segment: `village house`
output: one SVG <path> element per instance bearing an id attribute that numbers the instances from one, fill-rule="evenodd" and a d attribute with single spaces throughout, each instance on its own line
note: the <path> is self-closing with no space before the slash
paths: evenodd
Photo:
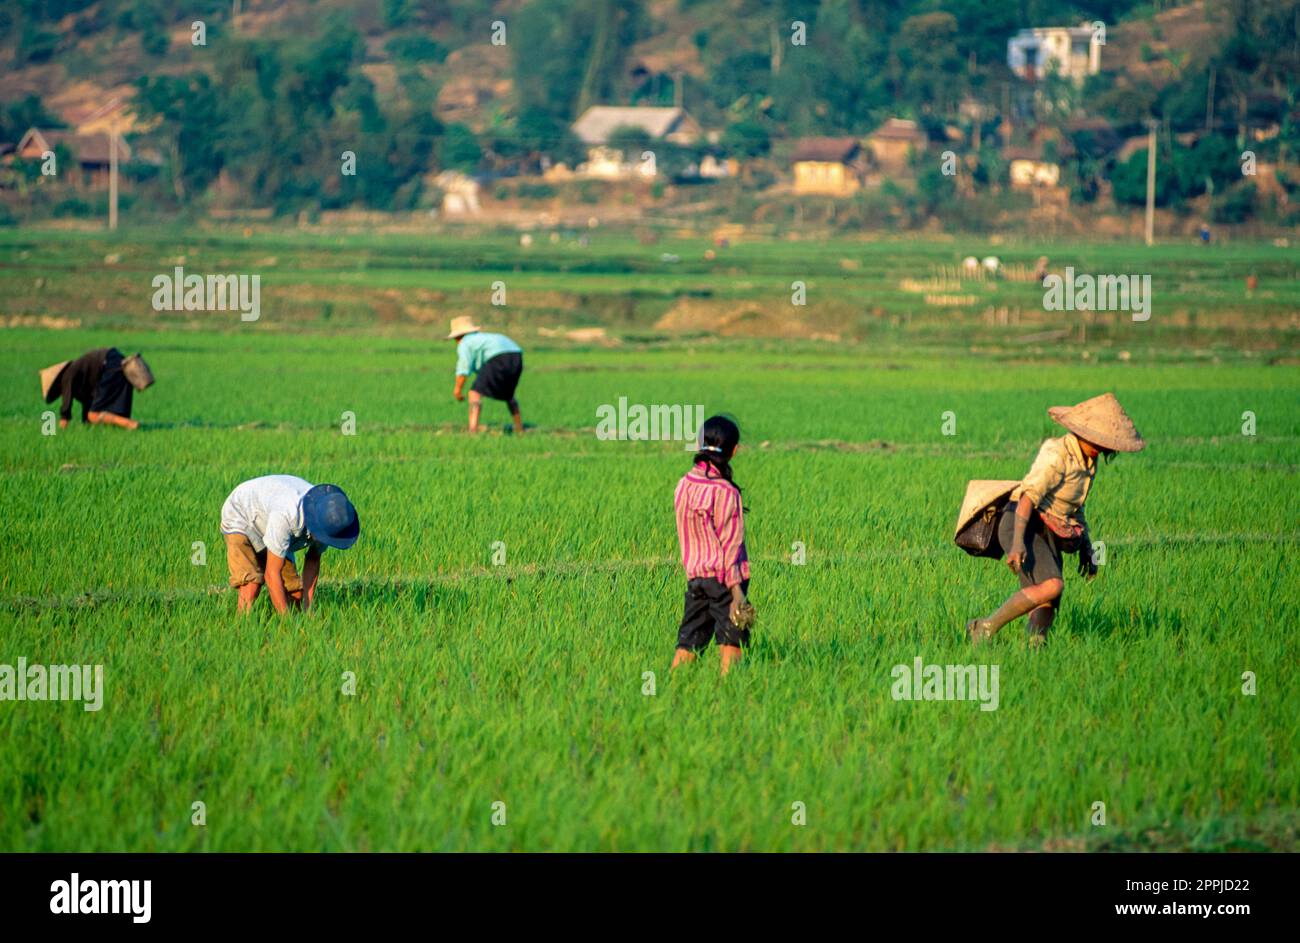
<path id="1" fill-rule="evenodd" d="M 1033 82 L 1054 71 L 1059 76 L 1080 85 L 1087 76 L 1099 73 L 1102 41 L 1098 33 L 1088 26 L 1078 27 L 1047 27 L 1023 29 L 1008 40 L 1007 63 L 1012 72 L 1024 80 Z"/>
<path id="2" fill-rule="evenodd" d="M 711 154 L 705 154 L 697 166 L 692 167 L 693 175 L 706 180 L 722 179 L 737 175 L 739 168 L 739 162 L 734 159 L 724 159 Z"/>
<path id="3" fill-rule="evenodd" d="M 875 164 L 882 170 L 891 173 L 905 172 L 914 155 L 924 152 L 928 145 L 928 136 L 913 120 L 890 118 L 866 139 Z"/>
<path id="4" fill-rule="evenodd" d="M 862 186 L 864 169 L 861 148 L 857 139 L 850 137 L 811 137 L 798 140 L 792 156 L 795 193 L 845 196 L 854 193 Z"/>
<path id="5" fill-rule="evenodd" d="M 464 173 L 454 170 L 445 170 L 433 176 L 431 182 L 426 174 L 426 182 L 430 182 L 442 193 L 441 213 L 448 217 L 478 216 L 481 212 L 480 195 L 480 185 L 477 180 Z"/>
<path id="6" fill-rule="evenodd" d="M 59 177 L 69 180 L 76 186 L 92 189 L 99 189 L 108 187 L 111 162 L 111 141 L 108 133 L 81 134 L 67 131 L 53 131 L 30 128 L 18 143 L 15 153 L 16 159 L 41 162 L 47 152 L 56 152 L 60 145 L 70 151 L 77 173 L 69 173 L 70 168 L 58 168 Z M 130 159 L 132 150 L 121 136 L 117 134 L 117 154 L 119 165 Z"/>
<path id="7" fill-rule="evenodd" d="M 661 140 L 680 145 L 690 145 L 699 140 L 701 131 L 699 126 L 683 108 L 674 107 L 592 106 L 572 126 L 573 133 L 587 148 L 587 161 L 575 169 L 579 175 L 608 179 L 629 179 L 637 176 L 652 177 L 657 175 L 657 161 L 641 161 L 641 155 L 628 155 L 609 143 L 619 129 L 634 129 L 642 132 L 651 140 Z"/>

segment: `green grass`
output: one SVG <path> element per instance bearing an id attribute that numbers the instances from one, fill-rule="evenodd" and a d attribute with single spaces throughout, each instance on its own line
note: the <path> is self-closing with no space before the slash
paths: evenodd
<path id="1" fill-rule="evenodd" d="M 623 234 L 598 230 L 585 234 L 591 245 L 579 246 L 575 230 L 538 233 L 531 249 L 520 249 L 517 234 L 431 236 L 265 232 L 242 235 L 201 230 L 144 230 L 116 238 L 93 232 L 0 231 L 0 292 L 4 313 L 21 318 L 65 316 L 88 328 L 134 328 L 146 323 L 172 330 L 228 329 L 237 315 L 152 312 L 150 280 L 180 264 L 188 274 L 257 273 L 262 277 L 263 331 L 374 330 L 424 337 L 454 314 L 475 314 L 517 332 L 544 326 L 600 325 L 645 336 L 663 315 L 684 299 L 723 307 L 748 306 L 777 319 L 822 319 L 822 329 L 859 342 L 956 347 L 1006 340 L 1007 330 L 994 324 L 1000 312 L 1023 335 L 1067 327 L 1074 337 L 1086 319 L 1086 342 L 1105 347 L 1193 346 L 1222 353 L 1246 349 L 1293 358 L 1300 343 L 1300 270 L 1293 249 L 1263 244 L 1137 247 L 1133 245 L 984 239 L 740 241 L 705 260 L 708 238 L 669 235 L 650 246 Z M 1043 310 L 1043 288 L 1031 281 L 962 282 L 958 287 L 921 287 L 968 256 L 997 255 L 1008 266 L 1031 271 L 1044 252 L 1058 274 L 1070 265 L 1077 273 L 1151 275 L 1152 320 L 1134 324 L 1126 313 L 1099 312 L 1087 317 Z M 508 287 L 506 307 L 489 305 L 494 281 Z M 796 309 L 790 303 L 794 282 L 805 285 L 807 305 Z M 1248 298 L 1244 280 L 1254 272 L 1259 288 Z"/>
<path id="2" fill-rule="evenodd" d="M 0 357 L 0 662 L 104 664 L 106 699 L 98 714 L 73 703 L 0 702 L 0 850 L 912 850 L 1010 848 L 1295 848 L 1300 767 L 1296 746 L 1300 531 L 1295 512 L 1300 377 L 1230 351 L 1215 359 L 1155 344 L 1082 362 L 1074 349 L 1054 361 L 909 346 L 896 336 L 868 346 L 688 338 L 593 351 L 526 336 L 527 368 L 520 396 L 531 431 L 523 440 L 500 434 L 505 408 L 487 404 L 493 434 L 472 440 L 460 431 L 464 407 L 450 399 L 452 348 L 432 329 L 284 330 L 272 315 L 254 326 L 151 328 L 145 315 L 62 331 L 9 328 Z M 1091 585 L 1067 573 L 1064 607 L 1047 652 L 1026 651 L 1020 624 L 974 655 L 960 637 L 965 619 L 993 608 L 1016 584 L 1002 564 L 966 557 L 949 540 L 966 479 L 1021 476 L 1051 424 L 1044 410 L 1110 389 L 1120 397 L 1151 446 L 1102 468 L 1087 509 L 1108 561 Z M 678 444 L 598 441 L 595 408 L 622 396 L 641 403 L 696 403 L 737 416 L 745 441 L 734 467 L 745 494 L 758 628 L 744 665 L 720 680 L 715 653 L 669 676 L 683 585 L 672 518 L 672 489 L 689 462 Z M 358 505 L 364 533 L 353 551 L 326 553 L 317 609 L 303 618 L 235 617 L 218 526 L 220 503 L 239 480 L 273 471 L 342 484 Z M 140 434 L 79 426 L 43 437 L 35 373 L 40 366 L 104 344 L 145 351 L 159 382 L 135 401 Z M 924 662 L 1000 665 L 1000 706 L 892 700 L 892 666 Z M 0 272 L 5 280 L 31 279 L 30 257 Z M 207 826 L 189 824 L 194 801 L 207 803 Z M 957 436 L 940 434 L 944 410 L 957 413 Z M 1106 803 L 1106 827 L 1089 825 L 1093 802 Z M 38 255 L 68 250 L 28 233 Z M 356 413 L 357 435 L 338 431 L 344 410 Z M 791 825 L 791 803 L 806 803 L 807 825 Z M 1256 673 L 1258 695 L 1241 694 L 1243 671 Z M 507 825 L 491 825 L 494 801 L 507 803 Z M 506 542 L 507 564 L 492 566 L 492 542 Z M 1240 434 L 1244 411 L 1256 413 L 1257 435 Z M 346 671 L 357 674 L 357 696 L 340 694 Z M 207 566 L 192 564 L 193 542 L 206 542 Z M 806 566 L 789 562 L 794 542 L 807 545 Z M 656 695 L 642 695 L 645 671 L 656 672 Z M 131 242 L 142 258 L 174 252 Z"/>

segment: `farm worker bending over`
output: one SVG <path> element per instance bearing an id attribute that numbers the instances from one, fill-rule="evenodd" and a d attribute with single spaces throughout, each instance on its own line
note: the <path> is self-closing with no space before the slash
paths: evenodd
<path id="1" fill-rule="evenodd" d="M 228 496 L 221 511 L 221 527 L 226 546 L 231 585 L 239 590 L 238 611 L 245 612 L 252 606 L 264 581 L 275 609 L 284 614 L 291 607 L 306 610 L 313 601 L 322 552 L 328 547 L 347 550 L 359 536 L 359 518 L 353 505 L 342 490 L 333 484 L 315 485 L 291 475 L 268 475 L 243 482 Z M 307 549 L 301 578 L 295 566 L 294 552 Z"/>
<path id="2" fill-rule="evenodd" d="M 998 538 L 1010 569 L 1018 575 L 1021 586 L 990 616 L 970 620 L 966 628 L 971 641 L 977 644 L 992 637 L 1002 626 L 1028 613 L 1029 643 L 1036 647 L 1044 644 L 1060 603 L 1063 587 L 1062 554 L 1078 553 L 1078 573 L 1090 581 L 1097 572 L 1084 507 L 1098 468 L 1099 455 L 1111 459 L 1116 452 L 1138 452 L 1146 444 L 1113 394 L 1105 393 L 1070 407 L 1051 407 L 1047 414 L 1067 430 L 1066 436 L 1044 440 L 1028 474 L 1012 492 L 999 518 Z"/>
<path id="3" fill-rule="evenodd" d="M 511 414 L 515 432 L 521 436 L 524 431 L 519 405 L 514 395 L 523 369 L 522 350 L 514 341 L 502 334 L 483 332 L 470 317 L 457 317 L 452 320 L 448 339 L 457 341 L 456 380 L 453 395 L 458 402 L 464 399 L 463 390 L 467 377 L 472 373 L 477 375 L 469 394 L 468 423 L 470 433 L 478 432 L 481 401 L 484 396 L 506 402 Z"/>
<path id="4" fill-rule="evenodd" d="M 124 358 L 118 348 L 103 348 L 87 352 L 75 361 L 65 361 L 40 370 L 42 393 L 45 403 L 51 403 L 61 394 L 60 427 L 66 428 L 71 418 L 73 399 L 81 403 L 83 423 L 111 425 L 130 430 L 137 429 L 139 424 L 130 418 L 134 389 L 144 390 L 154 382 L 153 375 L 139 354 Z"/>

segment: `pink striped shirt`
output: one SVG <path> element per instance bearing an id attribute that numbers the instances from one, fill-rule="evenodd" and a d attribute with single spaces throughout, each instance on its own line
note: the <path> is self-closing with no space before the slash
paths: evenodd
<path id="1" fill-rule="evenodd" d="M 722 479 L 706 462 L 696 464 L 680 481 L 675 492 L 674 505 L 683 566 L 688 579 L 713 577 L 730 587 L 750 577 L 750 570 L 744 540 L 743 511 L 739 489 Z"/>

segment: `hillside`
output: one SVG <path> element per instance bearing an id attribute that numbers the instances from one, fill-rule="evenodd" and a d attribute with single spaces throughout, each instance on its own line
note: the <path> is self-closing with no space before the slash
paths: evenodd
<path id="1" fill-rule="evenodd" d="M 556 162 L 572 166 L 585 156 L 568 128 L 587 107 L 599 104 L 683 106 L 705 133 L 694 151 L 663 155 L 675 171 L 709 152 L 746 163 L 745 188 L 762 188 L 784 175 L 792 141 L 808 135 L 866 135 L 895 116 L 914 120 L 935 144 L 954 141 L 975 152 L 993 142 L 1038 148 L 1089 121 L 1119 140 L 1143 133 L 1148 118 L 1160 119 L 1169 138 L 1213 132 L 1236 144 L 1256 139 L 1266 159 L 1295 159 L 1299 1 L 1201 0 L 1152 6 L 1132 0 L 1016 0 L 991 7 L 979 0 L 489 0 L 447 2 L 328 0 L 199 2 L 180 12 L 160 0 L 29 0 L 0 10 L 1 142 L 14 143 L 32 124 L 103 133 L 114 126 L 140 143 L 140 182 L 154 181 L 159 199 L 185 205 L 199 195 L 290 211 L 361 206 L 389 211 L 429 206 L 430 174 L 449 169 L 493 177 L 537 174 Z M 1080 84 L 1045 81 L 1035 88 L 1013 75 L 1006 65 L 1008 38 L 1026 26 L 1072 26 L 1099 20 L 1107 25 L 1100 72 Z M 1111 192 L 1112 154 L 1101 167 L 1080 157 L 1064 168 L 1070 199 L 1086 202 Z M 1005 160 L 973 152 L 974 191 L 988 179 L 1005 184 Z M 382 174 L 328 183 L 345 149 Z M 1188 178 L 1228 177 L 1226 148 L 1197 158 Z M 1202 180 L 1160 195 L 1160 205 L 1177 205 L 1206 191 Z M 1114 189 L 1121 204 L 1131 196 L 1122 177 Z"/>
<path id="2" fill-rule="evenodd" d="M 532 45 L 533 36 L 519 34 L 532 22 L 525 0 L 457 0 L 437 5 L 390 0 L 379 6 L 352 0 L 244 0 L 236 17 L 227 3 L 194 3 L 167 22 L 166 5 L 132 0 L 54 0 L 21 4 L 0 13 L 0 62 L 6 73 L 4 99 L 12 101 L 35 93 L 57 113 L 82 113 L 117 95 L 131 95 L 131 86 L 144 75 L 177 75 L 211 68 L 213 47 L 230 36 L 266 41 L 282 41 L 319 32 L 322 25 L 345 23 L 363 38 L 362 68 L 383 101 L 400 97 L 404 73 L 413 70 L 439 87 L 437 113 L 483 130 L 518 104 L 509 39 Z M 965 65 L 974 62 L 982 75 L 968 71 L 967 79 L 996 77 L 1008 34 L 1027 25 L 1072 25 L 1099 17 L 1106 7 L 1119 19 L 1109 21 L 1103 71 L 1164 86 L 1178 79 L 1190 61 L 1212 59 L 1230 39 L 1235 4 L 1204 0 L 1172 6 L 1157 15 L 1140 15 L 1147 5 L 1130 2 L 1001 4 L 1002 12 L 979 21 L 965 14 L 970 2 L 751 3 L 738 0 L 653 0 L 607 4 L 636 24 L 619 37 L 620 49 L 593 64 L 604 71 L 591 83 L 632 104 L 649 96 L 670 102 L 674 77 L 696 88 L 687 105 L 715 121 L 737 102 L 723 103 L 713 91 L 736 77 L 721 75 L 721 64 L 763 59 L 770 69 L 776 25 L 802 18 L 809 25 L 807 55 L 827 59 L 840 50 L 819 29 L 819 14 L 829 30 L 844 15 L 850 31 L 880 24 L 894 40 L 907 20 L 952 16 L 960 26 L 952 44 Z M 866 60 L 862 78 L 895 68 L 905 49 Z M 572 15 L 578 28 L 584 13 L 607 5 L 561 0 L 550 8 Z M 208 46 L 192 46 L 191 18 L 205 21 Z M 490 46 L 493 21 L 506 23 L 505 47 Z M 791 45 L 781 64 L 796 69 L 803 51 Z M 1285 20 L 1281 8 L 1271 18 Z"/>

